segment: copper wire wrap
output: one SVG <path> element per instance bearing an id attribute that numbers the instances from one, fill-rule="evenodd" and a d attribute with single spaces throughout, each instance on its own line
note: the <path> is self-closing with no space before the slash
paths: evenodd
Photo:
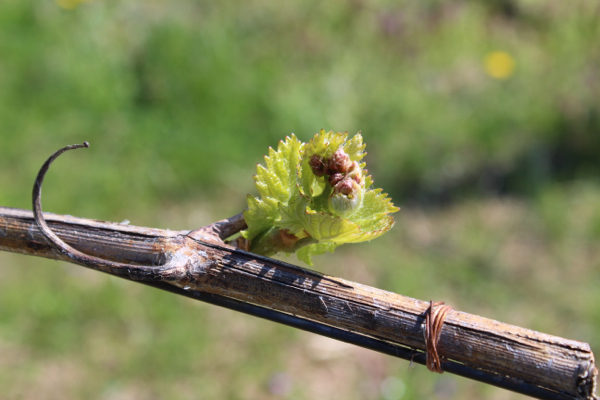
<path id="1" fill-rule="evenodd" d="M 426 366 L 430 371 L 438 373 L 443 373 L 441 362 L 438 352 L 437 347 L 440 338 L 443 325 L 446 317 L 453 307 L 444 304 L 444 302 L 436 302 L 430 301 L 430 305 L 426 312 L 424 328 L 424 335 L 426 347 Z"/>

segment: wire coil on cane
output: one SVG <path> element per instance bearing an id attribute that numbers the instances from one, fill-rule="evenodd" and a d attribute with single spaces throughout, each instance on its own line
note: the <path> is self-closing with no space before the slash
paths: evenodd
<path id="1" fill-rule="evenodd" d="M 426 312 L 424 328 L 424 335 L 426 347 L 426 365 L 429 371 L 439 373 L 443 373 L 441 362 L 438 352 L 437 347 L 440 338 L 443 325 L 447 315 L 454 308 L 448 305 L 444 305 L 444 302 L 436 302 L 430 301 L 430 305 Z"/>

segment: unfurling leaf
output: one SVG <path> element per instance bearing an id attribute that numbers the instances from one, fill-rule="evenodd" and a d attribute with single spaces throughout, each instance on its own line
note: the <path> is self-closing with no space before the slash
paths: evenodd
<path id="1" fill-rule="evenodd" d="M 371 189 L 372 179 L 366 175 L 365 164 L 360 162 L 366 153 L 360 132 L 348 141 L 347 134 L 321 131 L 307 143 L 302 143 L 293 135 L 280 142 L 277 151 L 269 148 L 269 155 L 265 157 L 265 166 L 258 165 L 255 181 L 260 197 L 248 196 L 248 209 L 244 213 L 248 229 L 241 233 L 250 243 L 250 251 L 265 255 L 272 255 L 279 252 L 289 253 L 296 252 L 299 259 L 312 266 L 311 256 L 333 251 L 338 245 L 372 240 L 389 230 L 395 224 L 390 214 L 399 210 L 380 189 Z"/>

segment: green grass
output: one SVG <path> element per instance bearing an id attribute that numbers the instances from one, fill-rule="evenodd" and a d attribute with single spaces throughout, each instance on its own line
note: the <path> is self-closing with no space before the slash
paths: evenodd
<path id="1" fill-rule="evenodd" d="M 172 229 L 192 229 L 244 209 L 246 193 L 255 193 L 251 176 L 267 149 L 292 131 L 304 142 L 321 128 L 364 133 L 368 154 L 366 160 L 379 188 L 383 187 L 401 208 L 393 231 L 371 243 L 344 247 L 314 260 L 316 269 L 421 299 L 444 300 L 464 311 L 600 346 L 595 333 L 600 327 L 600 252 L 597 245 L 600 235 L 600 94 L 599 7 L 592 2 L 506 0 L 486 2 L 243 2 L 89 1 L 67 10 L 52 2 L 6 0 L 0 3 L 0 206 L 29 208 L 31 187 L 37 170 L 50 153 L 66 144 L 89 141 L 92 148 L 64 155 L 49 172 L 44 189 L 45 211 Z M 318 337 L 56 262 L 3 253 L 0 257 L 0 392 L 13 399 L 96 398 L 252 399 L 279 398 L 384 399 L 381 382 L 393 382 L 388 398 L 519 398 L 501 391 L 451 376 L 433 376 L 420 367 L 408 370 L 407 363 L 359 349 L 319 342 Z M 505 51 L 515 60 L 515 71 L 504 80 L 487 74 L 484 59 L 491 51 Z M 292 383 L 287 396 L 273 394 L 277 376 Z"/>

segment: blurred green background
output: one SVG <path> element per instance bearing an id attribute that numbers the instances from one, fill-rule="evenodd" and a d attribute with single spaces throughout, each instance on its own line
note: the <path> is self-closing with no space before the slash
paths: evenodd
<path id="1" fill-rule="evenodd" d="M 34 176 L 46 157 L 61 146 L 88 140 L 92 148 L 64 155 L 48 175 L 44 190 L 45 211 L 175 230 L 192 229 L 242 211 L 247 193 L 255 194 L 251 176 L 267 149 L 292 131 L 305 142 L 320 129 L 363 133 L 367 146 L 367 164 L 376 181 L 402 209 L 391 232 L 369 244 L 341 246 L 334 255 L 317 256 L 314 269 L 424 300 L 443 300 L 461 310 L 590 344 L 600 352 L 600 28 L 598 3 L 584 0 L 392 1 L 283 2 L 268 0 L 206 2 L 151 0 L 140 1 L 4 0 L 0 3 L 0 205 L 28 209 Z M 485 399 L 517 399 L 521 396 L 446 374 L 439 376 L 406 362 L 55 261 L 0 253 L 0 394 L 7 399 Z"/>

